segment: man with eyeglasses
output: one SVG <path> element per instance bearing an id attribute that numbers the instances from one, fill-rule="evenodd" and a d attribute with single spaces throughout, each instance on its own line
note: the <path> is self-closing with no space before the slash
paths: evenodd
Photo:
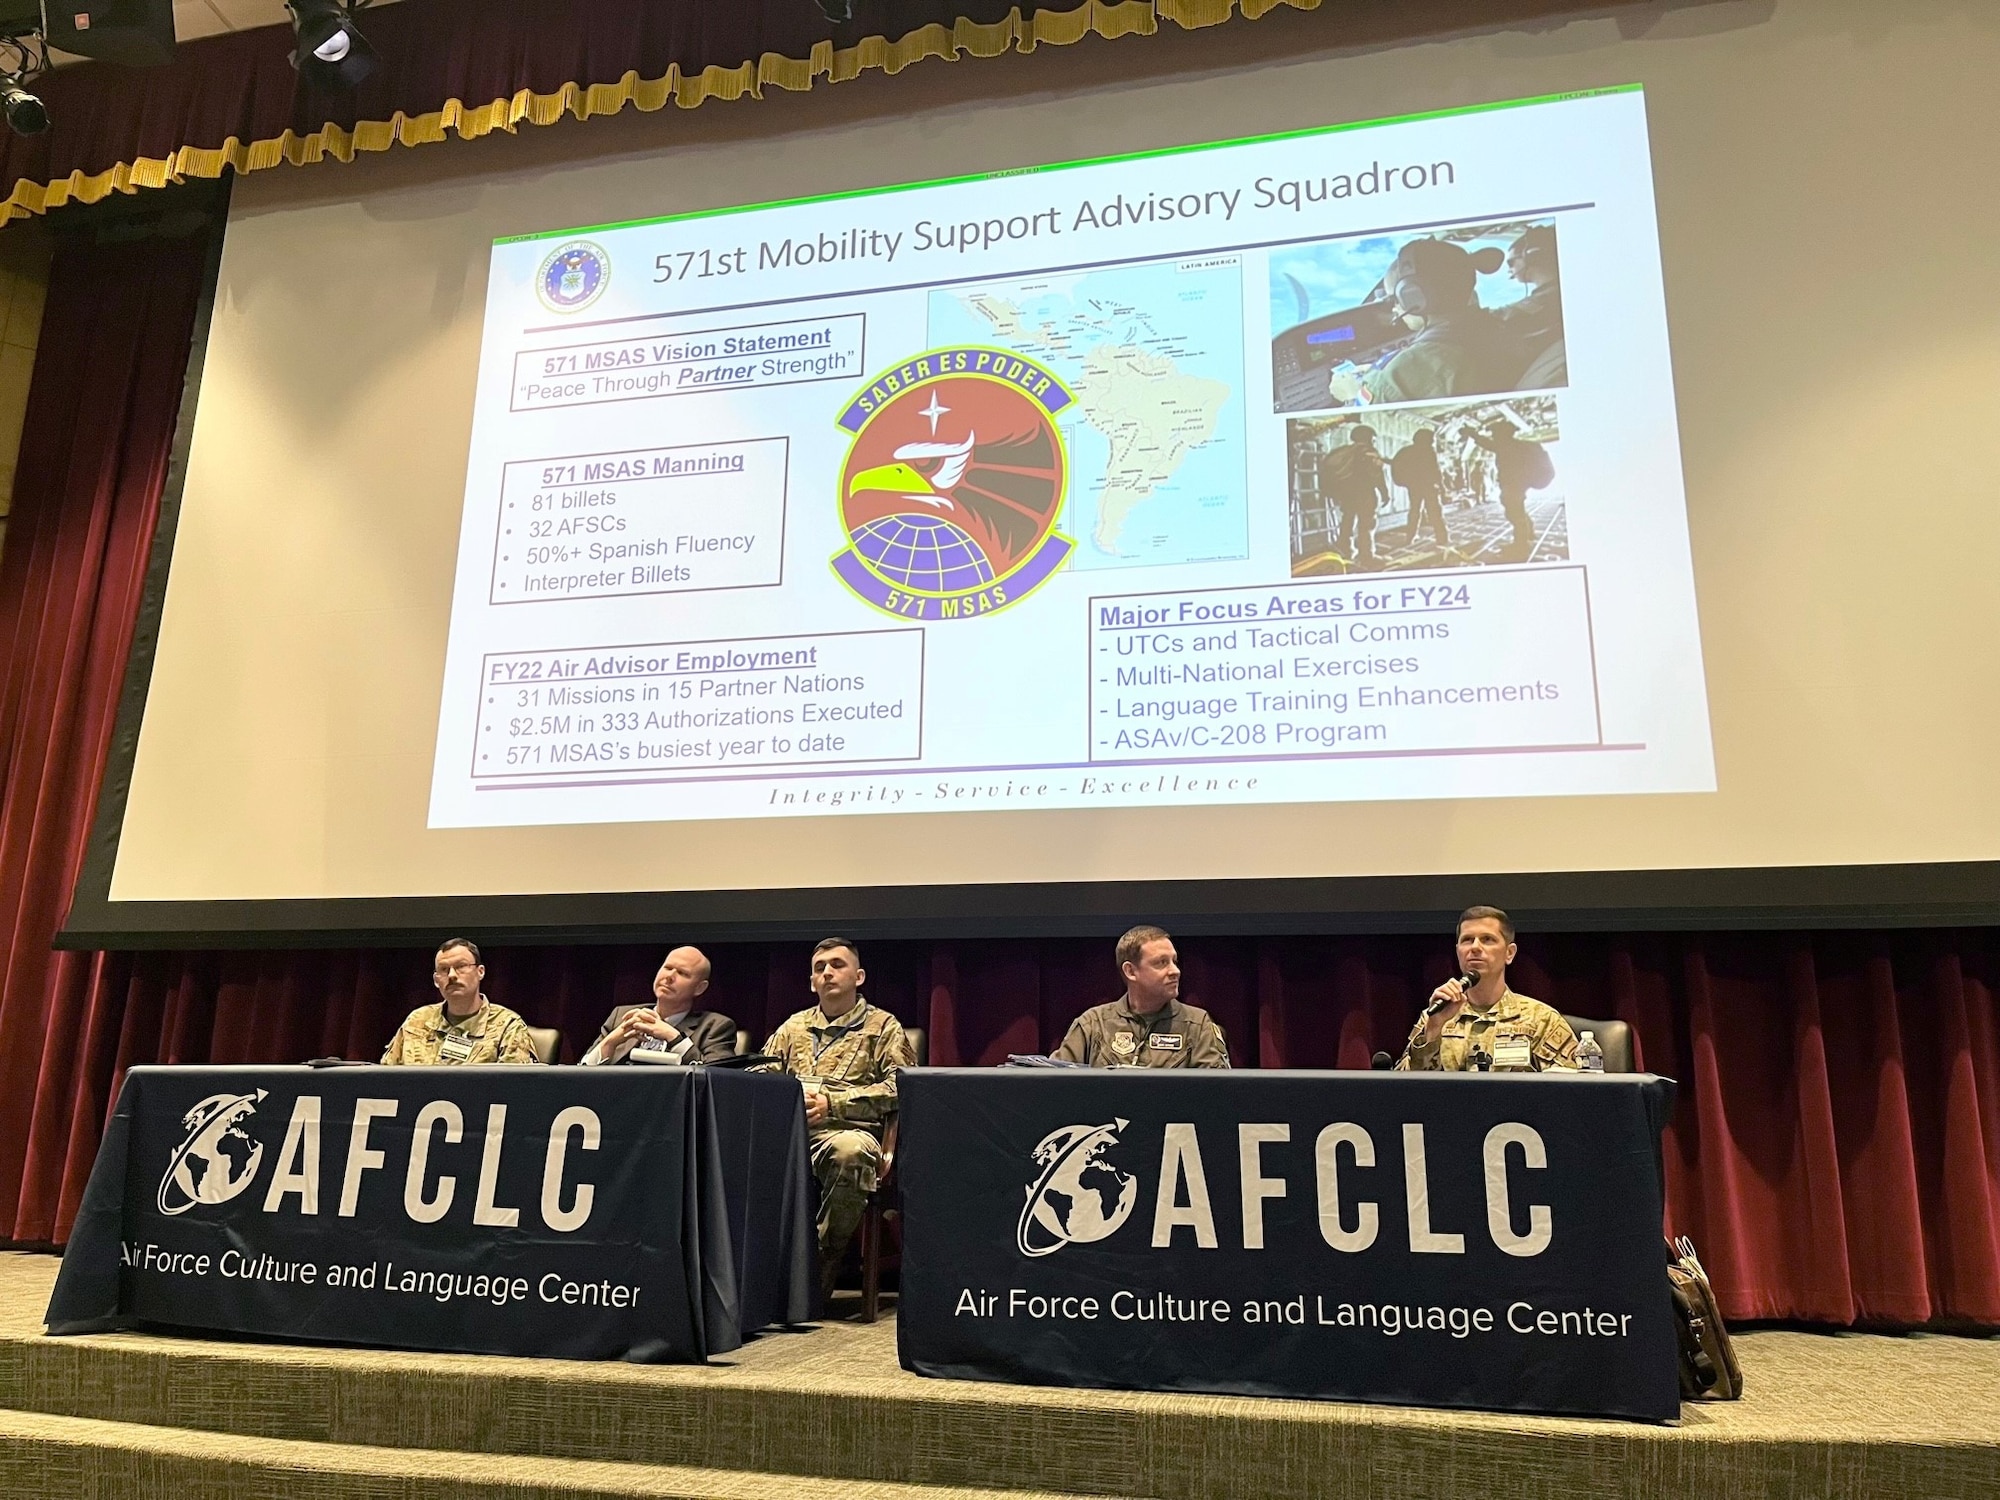
<path id="1" fill-rule="evenodd" d="M 414 1010 L 393 1037 L 381 1059 L 383 1064 L 416 1066 L 536 1062 L 536 1054 L 525 1023 L 518 1014 L 487 999 L 481 987 L 485 973 L 476 944 L 465 938 L 448 938 L 437 950 L 434 961 L 433 981 L 442 1001 Z"/>

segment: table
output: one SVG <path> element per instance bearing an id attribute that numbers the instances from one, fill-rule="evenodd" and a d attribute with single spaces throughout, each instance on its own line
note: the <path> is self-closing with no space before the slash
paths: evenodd
<path id="1" fill-rule="evenodd" d="M 817 1289 L 812 1186 L 800 1089 L 794 1080 L 704 1068 L 354 1067 L 138 1067 L 129 1072 L 96 1161 L 46 1316 L 52 1335 L 154 1325 L 416 1349 L 641 1361 L 698 1360 L 736 1348 L 756 1328 L 814 1317 Z"/>
<path id="2" fill-rule="evenodd" d="M 1679 1417 L 1676 1344 L 1664 1267 L 1661 1132 L 1673 1106 L 1674 1083 L 1650 1076 L 1128 1070 L 922 1069 L 902 1073 L 901 1179 L 905 1213 L 898 1333 L 901 1364 L 922 1375 L 1081 1386 L 1251 1394 L 1670 1420 Z"/>

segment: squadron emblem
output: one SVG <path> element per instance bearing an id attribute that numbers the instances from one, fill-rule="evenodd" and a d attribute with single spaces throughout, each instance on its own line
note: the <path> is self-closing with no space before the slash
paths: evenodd
<path id="1" fill-rule="evenodd" d="M 1073 542 L 1054 530 L 1066 493 L 1069 460 L 1055 417 L 1075 399 L 1056 377 L 1038 364 L 1006 351 L 969 347 L 933 350 L 881 375 L 844 410 L 838 424 L 855 436 L 842 471 L 838 503 L 849 545 L 831 560 L 834 572 L 855 595 L 885 613 L 916 620 L 952 620 L 987 614 L 1017 602 L 1052 576 L 1073 549 Z"/>

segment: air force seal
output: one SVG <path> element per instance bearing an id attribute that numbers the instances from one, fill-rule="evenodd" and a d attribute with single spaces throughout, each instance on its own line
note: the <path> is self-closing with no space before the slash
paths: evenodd
<path id="1" fill-rule="evenodd" d="M 832 558 L 832 570 L 857 597 L 885 613 L 916 620 L 956 620 L 987 614 L 1017 602 L 1045 582 L 1065 561 L 1075 544 L 1054 530 L 1066 493 L 1069 459 L 1055 418 L 1075 399 L 1057 377 L 1031 360 L 1001 349 L 959 347 L 928 351 L 884 373 L 853 399 L 837 423 L 855 436 L 841 473 L 839 511 L 850 545 Z"/>
<path id="2" fill-rule="evenodd" d="M 572 241 L 559 246 L 542 262 L 536 277 L 536 291 L 543 303 L 553 311 L 564 313 L 579 311 L 597 300 L 608 285 L 610 270 L 609 257 L 601 247 L 589 241 Z"/>

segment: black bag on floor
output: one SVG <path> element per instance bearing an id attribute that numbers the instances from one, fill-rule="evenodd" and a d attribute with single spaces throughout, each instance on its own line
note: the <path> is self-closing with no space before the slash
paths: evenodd
<path id="1" fill-rule="evenodd" d="M 1741 1371 L 1709 1281 L 1690 1239 L 1684 1236 L 1677 1241 L 1667 1241 L 1667 1268 L 1676 1319 L 1681 1393 L 1684 1399 L 1733 1400 L 1740 1398 L 1743 1385 Z"/>

